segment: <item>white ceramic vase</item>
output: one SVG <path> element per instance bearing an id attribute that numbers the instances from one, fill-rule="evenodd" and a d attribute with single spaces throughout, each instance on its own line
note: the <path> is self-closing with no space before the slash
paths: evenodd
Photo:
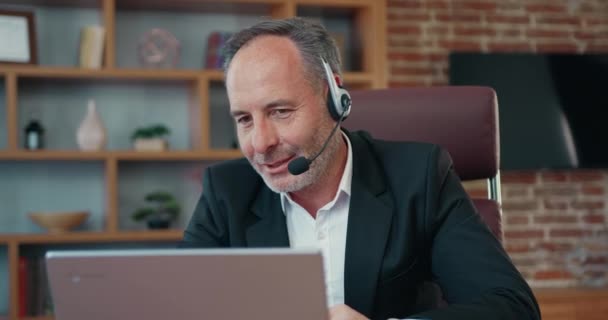
<path id="1" fill-rule="evenodd" d="M 96 109 L 96 105 L 94 100 L 89 100 L 87 113 L 80 125 L 77 131 L 77 140 L 80 150 L 87 151 L 96 151 L 104 149 L 106 144 L 106 130 Z"/>

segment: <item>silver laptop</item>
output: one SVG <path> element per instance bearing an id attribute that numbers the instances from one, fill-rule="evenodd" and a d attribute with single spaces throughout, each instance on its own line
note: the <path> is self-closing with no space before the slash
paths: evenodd
<path id="1" fill-rule="evenodd" d="M 162 249 L 154 250 L 56 251 L 47 253 L 46 261 L 56 320 L 131 320 L 136 319 L 157 320 L 180 319 L 290 319 L 295 320 L 328 319 L 321 253 L 315 250 L 275 249 Z"/>

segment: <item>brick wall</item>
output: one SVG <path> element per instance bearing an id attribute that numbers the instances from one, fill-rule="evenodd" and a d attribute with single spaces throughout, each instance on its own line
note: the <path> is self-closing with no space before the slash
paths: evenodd
<path id="1" fill-rule="evenodd" d="M 390 87 L 444 85 L 448 83 L 448 54 L 453 51 L 502 52 L 558 52 L 563 53 L 608 52 L 608 0 L 388 0 L 388 53 L 390 73 L 389 82 Z M 564 255 L 581 243 L 581 239 L 605 232 L 608 219 L 608 170 L 565 171 L 503 172 L 502 181 L 505 246 L 519 269 L 534 287 L 577 285 L 577 283 L 565 266 Z"/>

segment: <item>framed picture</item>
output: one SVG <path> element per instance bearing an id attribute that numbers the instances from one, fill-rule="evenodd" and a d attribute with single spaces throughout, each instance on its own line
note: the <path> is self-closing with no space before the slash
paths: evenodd
<path id="1" fill-rule="evenodd" d="M 37 64 L 37 59 L 36 54 L 34 16 L 32 12 L 27 12 L 0 10 L 0 39 L 2 39 L 2 44 L 0 47 L 0 63 Z"/>

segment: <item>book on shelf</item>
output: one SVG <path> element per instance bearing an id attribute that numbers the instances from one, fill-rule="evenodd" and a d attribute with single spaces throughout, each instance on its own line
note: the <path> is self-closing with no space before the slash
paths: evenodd
<path id="1" fill-rule="evenodd" d="M 79 63 L 81 68 L 96 69 L 102 68 L 103 55 L 105 32 L 105 28 L 100 26 L 92 25 L 83 27 L 81 31 L 80 46 L 80 59 Z"/>
<path id="2" fill-rule="evenodd" d="M 205 64 L 206 69 L 220 69 L 223 67 L 224 59 L 222 50 L 227 41 L 228 41 L 233 34 L 229 32 L 225 32 L 215 31 L 210 34 L 207 39 L 206 59 Z"/>
<path id="3" fill-rule="evenodd" d="M 44 256 L 40 257 L 20 257 L 18 275 L 19 292 L 18 317 L 32 317 L 52 315 L 53 310 L 49 284 L 46 269 L 46 265 Z"/>

